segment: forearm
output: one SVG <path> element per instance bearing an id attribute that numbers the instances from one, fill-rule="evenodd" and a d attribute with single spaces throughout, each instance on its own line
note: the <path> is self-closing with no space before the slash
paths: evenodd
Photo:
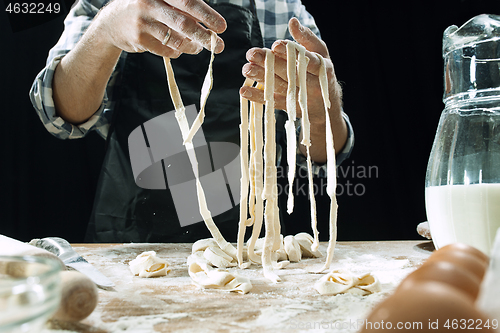
<path id="1" fill-rule="evenodd" d="M 115 67 L 121 52 L 121 50 L 109 44 L 99 30 L 99 26 L 95 21 L 88 29 L 76 46 L 64 57 L 56 68 L 53 81 L 53 97 L 57 115 L 70 123 L 77 124 L 84 122 L 90 118 L 98 109 L 102 102 L 108 81 Z"/>
<path id="2" fill-rule="evenodd" d="M 204 48 L 211 48 L 211 33 L 207 28 L 221 34 L 227 26 L 223 17 L 201 0 L 184 1 L 176 0 L 143 0 L 131 1 L 113 0 L 101 9 L 79 42 L 61 61 L 54 75 L 53 87 L 54 101 L 58 115 L 65 120 L 75 124 L 86 121 L 98 109 L 104 95 L 107 83 L 122 51 L 129 52 L 149 52 L 164 57 L 176 58 L 183 53 L 196 54 Z M 218 36 L 214 52 L 221 53 L 224 47 L 222 39 Z"/>
<path id="3" fill-rule="evenodd" d="M 332 103 L 331 107 L 328 112 L 334 140 L 334 147 L 336 152 L 339 152 L 344 146 L 347 139 L 348 131 L 346 123 L 342 115 L 341 99 L 340 95 L 341 89 L 337 82 L 335 89 L 330 90 L 330 99 Z M 316 117 L 311 119 L 310 128 L 310 142 L 311 140 L 310 152 L 311 160 L 320 163 L 324 163 L 327 161 L 326 150 L 326 117 Z M 306 146 L 302 145 L 299 145 L 300 152 L 305 156 L 307 156 Z M 300 141 L 302 141 L 303 135 L 303 128 L 301 128 Z M 322 98 L 320 95 L 318 98 Z"/>

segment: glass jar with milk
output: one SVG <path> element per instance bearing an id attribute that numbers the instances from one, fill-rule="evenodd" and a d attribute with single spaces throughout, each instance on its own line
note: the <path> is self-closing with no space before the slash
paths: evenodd
<path id="1" fill-rule="evenodd" d="M 443 40 L 443 50 L 445 81 L 444 102 L 446 106 L 440 118 L 427 169 L 425 195 L 427 216 L 433 241 L 437 249 L 453 242 L 468 243 L 489 255 L 497 229 L 500 227 L 500 16 L 492 15 L 480 15 L 471 19 L 461 27 L 451 26 L 445 30 Z"/>

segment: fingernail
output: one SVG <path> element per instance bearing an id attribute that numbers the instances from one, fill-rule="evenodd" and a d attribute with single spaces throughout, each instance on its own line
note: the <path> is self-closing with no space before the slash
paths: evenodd
<path id="1" fill-rule="evenodd" d="M 217 20 L 216 25 L 217 29 L 217 33 L 221 33 L 224 32 L 227 27 L 225 20 Z"/>
<path id="2" fill-rule="evenodd" d="M 259 63 L 264 61 L 264 60 L 263 56 L 259 53 L 257 53 L 254 55 L 254 59 L 256 63 L 257 62 Z"/>
<path id="3" fill-rule="evenodd" d="M 280 42 L 281 43 L 276 43 L 273 48 L 273 51 L 277 53 L 284 54 L 286 53 L 286 47 L 284 43 Z"/>
<path id="4" fill-rule="evenodd" d="M 244 97 L 248 98 L 252 97 L 252 92 L 250 90 L 244 89 L 246 90 L 242 90 L 241 95 Z"/>
<path id="5" fill-rule="evenodd" d="M 255 76 L 255 71 L 253 71 L 253 67 L 249 64 L 245 64 L 243 67 L 243 72 L 244 76 L 249 77 Z"/>

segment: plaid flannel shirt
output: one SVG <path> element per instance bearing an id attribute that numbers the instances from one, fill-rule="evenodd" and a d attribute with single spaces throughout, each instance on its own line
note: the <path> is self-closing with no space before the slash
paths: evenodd
<path id="1" fill-rule="evenodd" d="M 56 115 L 52 93 L 52 82 L 55 69 L 60 61 L 78 42 L 98 12 L 110 0 L 79 0 L 70 11 L 64 22 L 65 28 L 58 42 L 49 52 L 46 66 L 36 77 L 30 92 L 31 101 L 43 124 L 50 133 L 61 139 L 74 139 L 83 137 L 91 130 L 97 131 L 103 138 L 107 137 L 115 102 L 112 92 L 120 87 L 119 75 L 127 56 L 127 52 L 122 52 L 117 65 L 109 80 L 104 97 L 99 109 L 84 123 L 76 125 L 67 122 Z M 208 4 L 230 3 L 255 10 L 259 21 L 265 47 L 270 47 L 273 42 L 279 39 L 292 39 L 288 29 L 288 22 L 290 18 L 297 17 L 303 25 L 308 26 L 316 35 L 321 36 L 313 18 L 306 10 L 299 0 L 205 0 Z M 354 134 L 348 117 L 343 111 L 343 116 L 348 126 L 348 139 L 342 151 L 337 152 L 337 166 L 349 156 L 354 144 Z M 313 163 L 313 174 L 322 177 L 326 176 L 326 165 Z M 297 157 L 297 167 L 307 168 L 305 157 L 298 152 Z M 287 117 L 285 112 L 276 112 L 278 123 L 285 123 L 281 118 Z M 283 137 L 283 133 L 277 133 L 277 139 Z"/>

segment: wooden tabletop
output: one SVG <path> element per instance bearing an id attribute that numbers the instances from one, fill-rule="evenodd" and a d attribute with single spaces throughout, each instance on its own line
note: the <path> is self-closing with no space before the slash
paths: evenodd
<path id="1" fill-rule="evenodd" d="M 285 332 L 295 332 L 313 330 L 343 332 L 355 332 L 360 329 L 364 319 L 375 305 L 390 294 L 402 279 L 422 263 L 434 249 L 432 243 L 427 241 L 382 241 L 378 242 L 338 242 L 333 263 L 331 269 L 346 269 L 357 275 L 370 272 L 380 280 L 382 287 L 381 292 L 366 296 L 347 294 L 332 296 L 321 296 L 312 286 L 323 275 L 308 273 L 323 264 L 324 258 L 302 260 L 298 263 L 293 263 L 278 272 L 284 282 L 274 284 L 263 277 L 261 266 L 253 265 L 247 270 L 236 269 L 239 274 L 250 278 L 254 288 L 246 295 L 222 291 L 198 289 L 192 282 L 187 271 L 186 259 L 191 252 L 191 244 L 73 244 L 74 249 L 117 285 L 109 290 L 99 289 L 99 305 L 88 318 L 77 324 L 50 322 L 48 331 L 68 330 L 75 332 Z M 143 251 L 157 251 L 157 256 L 167 260 L 173 269 L 167 276 L 156 278 L 142 278 L 134 276 L 130 271 L 128 263 Z M 320 250 L 326 254 L 326 243 L 321 243 Z"/>

